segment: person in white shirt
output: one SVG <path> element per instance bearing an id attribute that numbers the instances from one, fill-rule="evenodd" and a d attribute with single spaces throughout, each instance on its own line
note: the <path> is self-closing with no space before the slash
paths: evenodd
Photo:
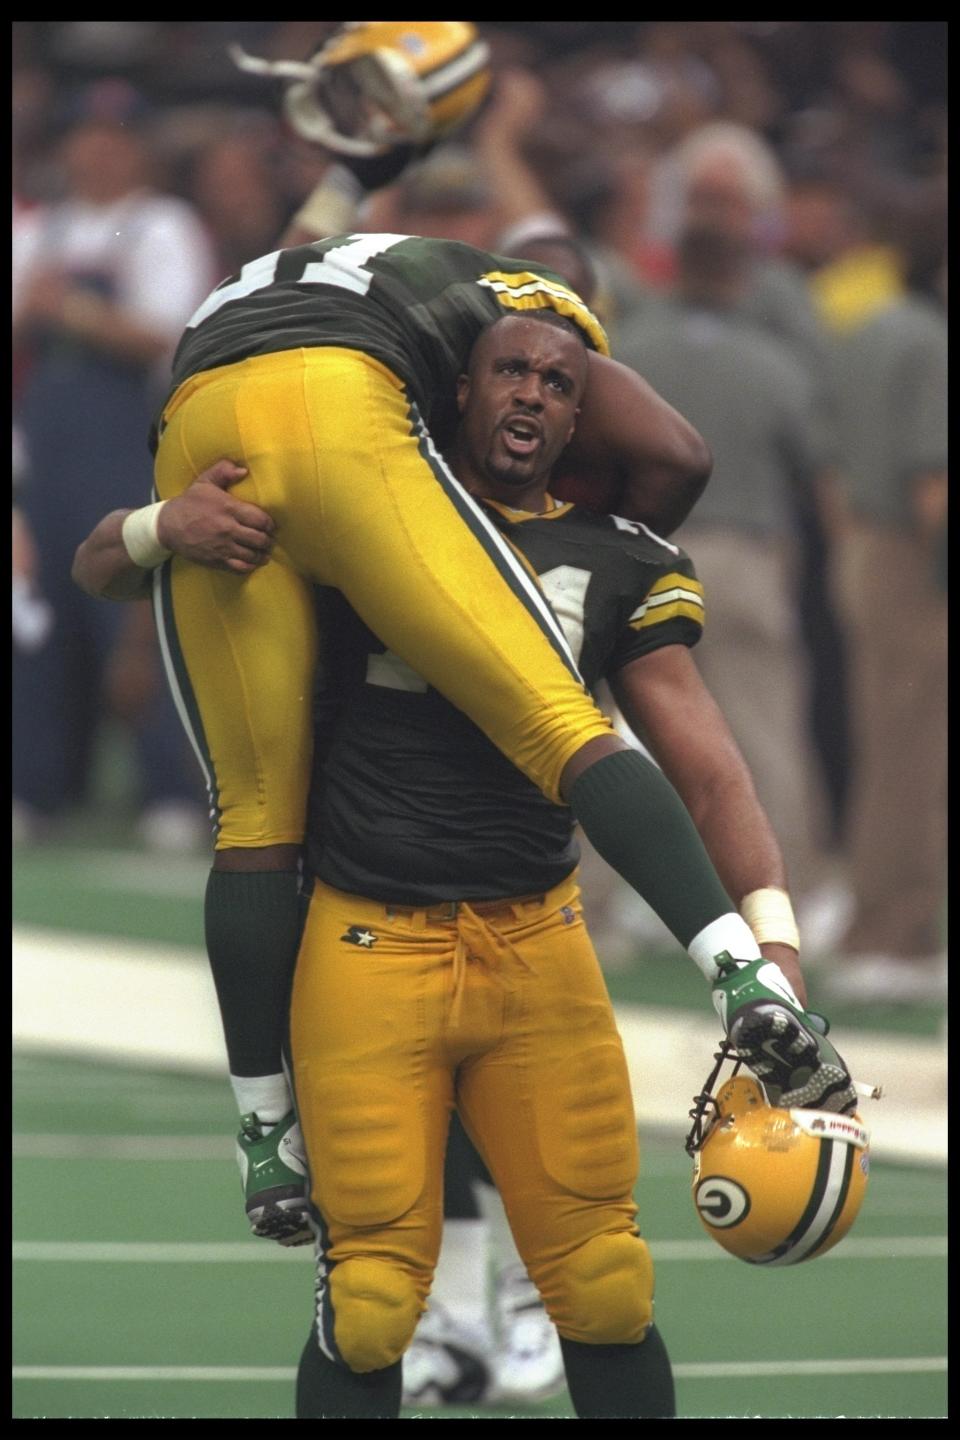
<path id="1" fill-rule="evenodd" d="M 95 606 L 69 582 L 70 562 L 77 543 L 103 511 L 128 502 L 139 475 L 144 499 L 149 499 L 152 466 L 144 439 L 169 357 L 189 314 L 216 279 L 210 244 L 201 223 L 187 203 L 149 188 L 150 158 L 141 99 L 124 81 L 104 79 L 80 93 L 60 149 L 65 191 L 61 201 L 19 213 L 13 231 L 13 329 L 20 374 L 16 409 L 31 470 L 20 501 L 37 549 L 36 587 L 50 608 L 51 623 L 41 646 L 14 646 L 13 777 L 15 828 L 29 839 L 67 804 L 83 795 L 91 735 L 102 708 L 105 679 L 122 667 L 108 665 L 119 644 L 134 647 L 141 660 L 155 641 L 111 607 Z M 149 664 L 123 668 L 144 677 L 140 699 L 129 687 L 115 702 L 133 722 L 138 744 L 145 837 L 185 838 L 205 823 L 192 768 L 158 673 L 154 695 Z"/>

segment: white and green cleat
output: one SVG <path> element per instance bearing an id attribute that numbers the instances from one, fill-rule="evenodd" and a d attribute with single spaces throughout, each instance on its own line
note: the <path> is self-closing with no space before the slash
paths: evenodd
<path id="1" fill-rule="evenodd" d="M 720 973 L 712 988 L 713 1001 L 728 1038 L 740 1059 L 753 1071 L 766 1090 L 769 1102 L 776 1107 L 815 1109 L 851 1114 L 856 1108 L 857 1094 L 845 1063 L 826 1037 L 829 1026 L 823 1017 L 806 1012 L 779 967 L 768 960 L 738 961 L 725 952 L 715 957 Z"/>
<path id="2" fill-rule="evenodd" d="M 259 1237 L 272 1239 L 285 1246 L 296 1246 L 312 1242 L 314 1235 L 309 1216 L 306 1182 L 307 1168 L 301 1133 L 293 1110 L 275 1124 L 266 1127 L 255 1112 L 242 1116 L 240 1133 L 237 1138 L 237 1152 L 245 1198 L 245 1209 L 253 1234 Z"/>

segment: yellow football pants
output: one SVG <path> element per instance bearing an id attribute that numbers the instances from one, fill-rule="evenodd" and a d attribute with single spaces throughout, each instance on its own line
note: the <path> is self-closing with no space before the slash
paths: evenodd
<path id="1" fill-rule="evenodd" d="M 509 902 L 413 909 L 394 908 L 318 885 L 312 899 L 292 992 L 291 1035 L 294 1087 L 310 1165 L 312 1201 L 320 1218 L 317 1336 L 326 1354 L 360 1372 L 393 1364 L 410 1342 L 429 1290 L 441 1238 L 444 1155 L 450 1112 L 455 1103 L 500 1191 L 520 1253 L 560 1334 L 585 1343 L 637 1343 L 652 1319 L 653 1273 L 647 1246 L 637 1235 L 632 1194 L 638 1167 L 636 1130 L 625 1058 L 604 983 L 581 913 L 578 888 L 573 877 L 547 895 Z"/>
<path id="2" fill-rule="evenodd" d="M 269 511 L 278 528 L 271 562 L 245 578 L 174 559 L 157 573 L 155 600 L 167 667 L 181 715 L 205 771 L 218 818 L 218 848 L 297 843 L 302 840 L 311 751 L 310 699 L 318 646 L 310 583 L 337 586 L 380 639 L 475 721 L 499 748 L 549 796 L 557 800 L 560 772 L 583 743 L 610 730 L 579 681 L 565 640 L 536 583 L 479 506 L 459 486 L 436 453 L 398 378 L 378 362 L 357 351 L 323 348 L 270 354 L 199 374 L 183 384 L 167 406 L 156 465 L 156 488 L 161 499 L 175 496 L 216 459 L 227 456 L 251 471 L 232 493 Z"/>

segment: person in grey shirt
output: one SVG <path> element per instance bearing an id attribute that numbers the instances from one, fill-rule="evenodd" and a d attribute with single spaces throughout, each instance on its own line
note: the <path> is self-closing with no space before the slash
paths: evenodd
<path id="1" fill-rule="evenodd" d="M 946 998 L 946 957 L 940 932 L 946 878 L 947 678 L 946 516 L 947 506 L 947 325 L 945 311 L 945 218 L 940 191 L 919 193 L 905 249 L 907 293 L 834 342 L 831 375 L 836 397 L 841 459 L 834 525 L 836 589 L 846 623 L 855 757 L 847 838 L 856 910 L 843 946 L 844 962 L 829 984 L 835 997 L 880 1002 L 937 1001 Z"/>
<path id="2" fill-rule="evenodd" d="M 679 542 L 696 553 L 710 603 L 698 662 L 750 765 L 759 795 L 782 842 L 795 892 L 810 895 L 826 879 L 824 801 L 809 734 L 806 658 L 801 644 L 793 592 L 797 550 L 795 503 L 798 495 L 814 496 L 832 456 L 832 440 L 809 372 L 793 349 L 744 315 L 742 306 L 752 278 L 749 244 L 710 219 L 691 219 L 678 246 L 679 277 L 675 293 L 620 336 L 619 357 L 642 374 L 697 424 L 714 453 L 714 475 L 690 520 L 683 526 Z"/>

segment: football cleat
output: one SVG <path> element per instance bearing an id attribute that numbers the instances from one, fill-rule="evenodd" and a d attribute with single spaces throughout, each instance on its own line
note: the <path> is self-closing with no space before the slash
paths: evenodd
<path id="1" fill-rule="evenodd" d="M 740 963 L 725 952 L 716 957 L 720 972 L 712 993 L 715 1006 L 737 1056 L 760 1078 L 771 1104 L 852 1113 L 856 1108 L 856 1091 L 844 1061 L 826 1037 L 829 1024 L 821 1017 L 806 1013 L 779 967 L 763 959 Z"/>
<path id="2" fill-rule="evenodd" d="M 869 1176 L 869 1135 L 859 1118 L 828 1111 L 770 1106 L 759 1082 L 751 1077 L 734 1075 L 721 1086 L 715 1098 L 709 1093 L 722 1063 L 732 1050 L 724 1043 L 714 1071 L 696 1102 L 687 1148 L 694 1161 L 692 1192 L 697 1215 L 709 1235 L 727 1252 L 755 1266 L 786 1266 L 815 1258 L 828 1252 L 847 1234 L 862 1206 Z"/>
<path id="3" fill-rule="evenodd" d="M 245 1209 L 253 1234 L 259 1237 L 272 1239 L 285 1246 L 296 1246 L 312 1242 L 314 1235 L 310 1222 L 306 1186 L 306 1163 L 301 1133 L 293 1110 L 264 1133 L 264 1126 L 255 1112 L 242 1116 L 240 1133 L 237 1138 L 237 1152 L 245 1198 Z"/>
<path id="4" fill-rule="evenodd" d="M 524 1270 L 513 1269 L 500 1278 L 497 1288 L 496 1305 L 499 1338 L 492 1364 L 492 1383 L 487 1398 L 494 1402 L 522 1402 L 543 1400 L 563 1392 L 566 1387 L 564 1365 L 558 1334 L 543 1306 L 539 1293 Z"/>
<path id="5" fill-rule="evenodd" d="M 345 21 L 308 62 L 262 60 L 245 54 L 237 45 L 229 48 L 235 63 L 245 71 L 292 81 L 283 96 L 287 119 L 298 134 L 337 153 L 353 156 L 380 155 L 399 145 L 423 146 L 444 139 L 475 112 L 490 86 L 490 51 L 470 21 L 395 21 Z"/>
<path id="6" fill-rule="evenodd" d="M 411 1409 L 475 1403 L 486 1397 L 490 1379 L 489 1360 L 492 1344 L 488 1334 L 469 1328 L 456 1320 L 438 1302 L 433 1302 L 419 1324 L 411 1344 L 403 1358 L 403 1404 Z"/>

